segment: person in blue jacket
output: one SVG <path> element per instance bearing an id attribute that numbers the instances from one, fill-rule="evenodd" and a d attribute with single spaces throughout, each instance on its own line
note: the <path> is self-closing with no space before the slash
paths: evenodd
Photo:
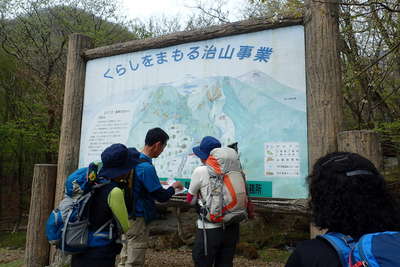
<path id="1" fill-rule="evenodd" d="M 157 175 L 155 167 L 153 166 L 152 159 L 158 157 L 164 150 L 167 145 L 169 138 L 168 134 L 160 128 L 154 128 L 147 131 L 145 139 L 145 145 L 140 155 L 142 162 L 135 167 L 135 173 L 133 187 L 133 191 L 134 209 L 131 215 L 131 227 L 125 235 L 126 241 L 120 255 L 120 262 L 118 266 L 123 267 L 140 266 L 144 266 L 145 260 L 145 255 L 148 244 L 149 230 L 148 224 L 158 218 L 155 201 L 162 202 L 168 201 L 175 193 L 175 189 L 180 190 L 184 187 L 180 182 L 176 182 L 166 189 L 163 188 Z"/>

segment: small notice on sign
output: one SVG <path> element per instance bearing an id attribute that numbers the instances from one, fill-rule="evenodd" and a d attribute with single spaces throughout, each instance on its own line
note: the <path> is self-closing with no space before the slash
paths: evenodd
<path id="1" fill-rule="evenodd" d="M 114 143 L 122 143 L 126 142 L 131 124 L 132 112 L 128 105 L 122 105 L 114 105 L 103 110 L 96 116 L 92 122 L 91 127 L 90 135 L 88 141 L 87 157 L 89 161 L 94 161 L 99 159 L 100 155 L 104 148 Z"/>
<path id="2" fill-rule="evenodd" d="M 264 162 L 265 176 L 286 177 L 298 177 L 300 174 L 300 166 L 299 147 L 299 143 L 291 142 L 273 142 L 269 143 L 264 143 Z"/>

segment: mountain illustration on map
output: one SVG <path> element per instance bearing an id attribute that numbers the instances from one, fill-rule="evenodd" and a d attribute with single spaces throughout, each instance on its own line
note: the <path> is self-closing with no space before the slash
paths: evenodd
<path id="1" fill-rule="evenodd" d="M 281 83 L 275 80 L 271 77 L 264 73 L 259 71 L 252 71 L 237 77 L 238 80 L 246 84 L 250 85 L 257 90 L 261 91 L 260 94 L 264 94 L 285 105 L 289 105 L 293 108 L 301 111 L 305 111 L 306 107 L 306 96 L 304 92 L 296 90 Z"/>
<path id="2" fill-rule="evenodd" d="M 253 177 L 263 172 L 264 149 L 254 149 L 265 142 L 289 141 L 303 143 L 306 138 L 306 131 L 305 94 L 278 82 L 260 71 L 253 71 L 237 77 L 221 76 L 215 76 L 200 78 L 187 75 L 183 81 L 172 83 L 165 83 L 143 89 L 143 97 L 137 98 L 133 105 L 139 105 L 138 109 L 133 118 L 127 144 L 138 147 L 142 146 L 143 139 L 148 129 L 157 126 L 166 130 L 170 137 L 166 150 L 156 161 L 157 170 L 160 177 L 188 178 L 195 167 L 199 165 L 199 161 L 192 153 L 192 147 L 199 144 L 201 138 L 207 135 L 215 136 L 225 145 L 235 142 L 239 142 L 242 163 L 249 171 L 248 175 Z M 119 96 L 113 101 L 134 101 L 128 91 L 123 97 Z"/>
<path id="3" fill-rule="evenodd" d="M 154 161 L 159 177 L 189 178 L 194 168 L 200 165 L 199 159 L 192 154 L 192 147 L 199 144 L 202 137 L 209 135 L 217 137 L 225 146 L 233 142 L 238 142 L 241 160 L 249 179 L 257 179 L 264 175 L 264 144 L 272 142 L 294 142 L 300 144 L 300 164 L 301 176 L 305 177 L 307 170 L 307 126 L 305 93 L 280 83 L 261 71 L 251 71 L 235 77 L 227 76 L 212 76 L 200 78 L 188 75 L 183 79 L 176 82 L 162 83 L 153 86 L 132 90 L 127 90 L 122 93 L 112 95 L 95 103 L 88 105 L 86 109 L 86 117 L 93 118 L 102 113 L 99 107 L 106 109 L 108 106 L 122 104 L 130 107 L 132 116 L 126 141 L 120 141 L 138 148 L 143 147 L 143 141 L 148 129 L 155 127 L 161 127 L 169 134 L 170 138 L 166 150 Z M 95 120 L 88 123 L 94 125 Z"/>

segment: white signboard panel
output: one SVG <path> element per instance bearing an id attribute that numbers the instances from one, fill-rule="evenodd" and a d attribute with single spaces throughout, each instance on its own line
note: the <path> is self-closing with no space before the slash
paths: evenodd
<path id="1" fill-rule="evenodd" d="M 192 147 L 198 144 L 203 136 L 210 135 L 219 139 L 224 146 L 237 141 L 241 158 L 249 183 L 250 195 L 266 197 L 302 198 L 307 196 L 304 179 L 308 171 L 305 63 L 304 27 L 299 25 L 225 37 L 91 60 L 87 64 L 80 158 L 80 166 L 88 165 L 92 161 L 98 161 L 102 150 L 110 144 L 118 142 L 141 149 L 148 129 L 161 126 L 169 135 L 170 140 L 163 154 L 153 161 L 161 178 L 189 179 L 192 171 L 200 162 L 192 153 Z"/>

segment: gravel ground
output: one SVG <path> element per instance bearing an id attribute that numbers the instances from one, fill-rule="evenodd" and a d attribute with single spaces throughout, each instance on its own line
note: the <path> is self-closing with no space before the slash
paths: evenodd
<path id="1" fill-rule="evenodd" d="M 164 265 L 170 267 L 184 267 L 193 266 L 191 255 L 191 251 L 184 251 L 172 250 L 158 251 L 149 249 L 146 253 L 146 267 L 156 267 Z M 281 263 L 270 263 L 264 262 L 260 260 L 249 260 L 242 257 L 236 256 L 234 260 L 234 266 L 253 267 L 282 267 L 285 265 Z"/>

